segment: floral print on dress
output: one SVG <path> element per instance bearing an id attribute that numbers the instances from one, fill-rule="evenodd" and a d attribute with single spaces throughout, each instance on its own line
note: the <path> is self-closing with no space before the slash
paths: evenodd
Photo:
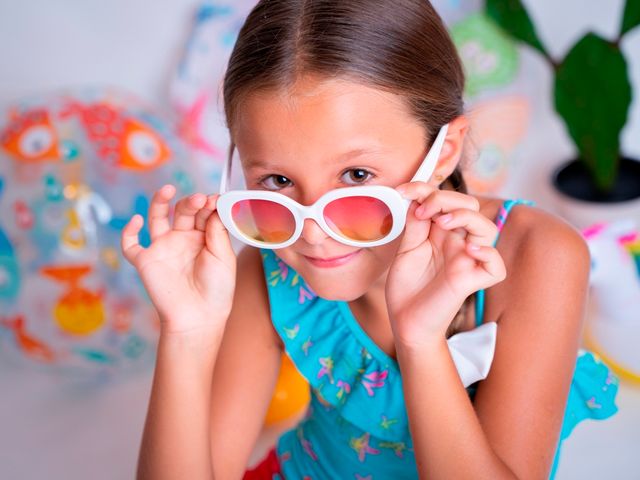
<path id="1" fill-rule="evenodd" d="M 285 283 L 288 276 L 289 270 L 289 266 L 277 257 L 276 256 L 277 269 L 270 271 L 269 275 L 268 284 L 272 287 L 276 287 L 280 282 Z"/>
<path id="2" fill-rule="evenodd" d="M 369 396 L 374 396 L 374 388 L 380 388 L 384 387 L 386 379 L 388 375 L 388 370 L 381 371 L 375 371 L 365 375 L 361 382 L 367 391 Z"/>
<path id="3" fill-rule="evenodd" d="M 332 357 L 319 358 L 319 362 L 322 366 L 318 373 L 317 378 L 319 379 L 326 375 L 328 376 L 331 384 L 335 383 L 334 382 L 333 373 L 334 363 Z"/>
<path id="4" fill-rule="evenodd" d="M 310 347 L 313 346 L 313 342 L 311 341 L 311 337 L 308 337 L 306 341 L 302 344 L 301 348 L 304 353 L 305 356 L 308 356 L 309 350 Z"/>
<path id="5" fill-rule="evenodd" d="M 313 300 L 317 295 L 307 286 L 300 286 L 299 290 L 298 303 L 301 304 L 305 303 L 306 301 Z"/>
<path id="6" fill-rule="evenodd" d="M 404 442 L 381 442 L 379 445 L 380 448 L 386 448 L 392 450 L 398 458 L 403 458 L 403 452 L 408 449 Z"/>
<path id="7" fill-rule="evenodd" d="M 399 367 L 375 345 L 355 319 L 346 302 L 329 301 L 317 296 L 298 273 L 279 259 L 272 250 L 263 256 L 273 324 L 295 366 L 309 382 L 312 394 L 311 404 L 300 424 L 282 436 L 278 442 L 278 451 L 286 452 L 280 456 L 284 477 L 302 479 L 306 474 L 318 478 L 327 478 L 327 471 L 331 472 L 330 478 L 355 478 L 360 480 L 378 478 L 410 479 L 418 477 L 406 410 Z M 614 413 L 617 379 L 596 356 L 588 352 L 578 356 L 560 439 L 566 438 L 575 425 L 586 418 L 606 418 Z M 351 452 L 346 458 L 330 448 L 341 449 Z"/>
<path id="8" fill-rule="evenodd" d="M 302 428 L 298 426 L 297 432 L 298 438 L 303 449 L 311 458 L 313 461 L 317 461 L 318 457 L 313 448 L 311 442 L 306 439 Z"/>
<path id="9" fill-rule="evenodd" d="M 380 425 L 383 429 L 388 430 L 388 429 L 394 427 L 392 426 L 398 422 L 398 420 L 396 419 L 389 419 L 385 416 L 383 414 L 382 418 L 382 422 L 381 420 Z"/>
<path id="10" fill-rule="evenodd" d="M 336 397 L 343 402 L 346 401 L 347 395 L 351 392 L 351 388 L 350 384 L 342 380 L 338 380 L 337 384 L 338 390 L 337 394 L 336 392 Z"/>
<path id="11" fill-rule="evenodd" d="M 365 433 L 364 435 L 358 438 L 351 438 L 349 444 L 352 449 L 355 450 L 358 455 L 358 459 L 360 462 L 364 462 L 367 454 L 374 455 L 379 455 L 380 451 L 370 446 L 369 442 L 370 440 L 370 433 Z"/>
<path id="12" fill-rule="evenodd" d="M 289 328 L 285 327 L 282 329 L 284 330 L 287 337 L 292 340 L 295 339 L 300 329 L 300 325 L 296 324 L 293 328 Z"/>

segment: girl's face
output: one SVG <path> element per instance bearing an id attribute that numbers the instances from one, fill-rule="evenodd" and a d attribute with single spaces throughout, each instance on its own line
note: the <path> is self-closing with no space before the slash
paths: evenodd
<path id="1" fill-rule="evenodd" d="M 424 127 L 411 115 L 407 105 L 398 96 L 357 83 L 344 80 L 330 80 L 306 77 L 289 90 L 262 92 L 250 95 L 241 105 L 232 131 L 241 161 L 248 189 L 277 191 L 304 205 L 310 205 L 325 193 L 333 189 L 358 185 L 382 185 L 394 187 L 411 180 L 427 152 Z M 351 301 L 361 297 L 375 284 L 382 285 L 401 238 L 380 247 L 360 248 L 344 245 L 327 236 L 313 220 L 306 219 L 301 237 L 293 245 L 276 251 L 277 255 L 300 274 L 317 295 L 327 299 Z"/>

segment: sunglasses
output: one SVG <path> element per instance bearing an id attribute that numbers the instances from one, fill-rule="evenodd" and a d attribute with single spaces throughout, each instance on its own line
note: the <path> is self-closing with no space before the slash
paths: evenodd
<path id="1" fill-rule="evenodd" d="M 313 205 L 305 206 L 280 193 L 260 190 L 238 190 L 226 191 L 230 182 L 232 154 L 229 156 L 222 173 L 217 209 L 222 223 L 233 236 L 242 242 L 258 248 L 275 249 L 284 248 L 294 243 L 300 237 L 305 219 L 313 219 L 326 234 L 338 242 L 355 247 L 372 247 L 389 243 L 400 235 L 405 226 L 407 212 L 411 201 L 404 198 L 393 188 L 379 185 L 346 187 L 332 190 L 323 195 Z M 440 130 L 429 152 L 411 181 L 427 181 L 432 175 L 441 151 L 448 128 L 447 123 Z"/>

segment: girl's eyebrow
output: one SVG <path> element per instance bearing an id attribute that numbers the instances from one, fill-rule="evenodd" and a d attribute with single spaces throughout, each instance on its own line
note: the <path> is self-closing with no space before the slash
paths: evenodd
<path id="1" fill-rule="evenodd" d="M 366 155 L 379 155 L 386 150 L 379 147 L 362 147 L 360 148 L 356 148 L 347 152 L 338 155 L 334 157 L 337 162 L 345 162 L 358 157 Z M 281 164 L 260 158 L 253 157 L 249 157 L 242 160 L 245 165 L 245 168 L 250 169 L 256 169 L 260 168 L 267 169 L 276 169 L 281 168 Z"/>

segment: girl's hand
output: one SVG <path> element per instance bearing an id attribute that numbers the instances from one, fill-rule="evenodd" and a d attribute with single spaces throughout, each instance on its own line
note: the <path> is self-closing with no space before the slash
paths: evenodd
<path id="1" fill-rule="evenodd" d="M 386 300 L 396 342 L 406 346 L 428 343 L 444 338 L 446 331 L 465 299 L 474 292 L 491 286 L 503 280 L 506 275 L 504 263 L 498 251 L 492 246 L 498 232 L 496 225 L 479 212 L 479 203 L 474 197 L 456 192 L 438 190 L 423 182 L 413 182 L 397 187 L 404 197 L 413 200 L 407 216 L 407 225 L 396 256 L 390 268 L 386 286 Z"/>
<path id="2" fill-rule="evenodd" d="M 122 232 L 121 243 L 124 256 L 137 270 L 160 316 L 162 331 L 169 333 L 187 333 L 209 328 L 216 330 L 223 328 L 231 309 L 235 283 L 236 260 L 227 231 L 222 224 L 216 211 L 217 195 L 195 194 L 177 201 L 173 222 L 169 220 L 170 202 L 177 190 L 172 185 L 165 185 L 154 194 L 149 210 L 149 226 L 152 242 L 148 249 L 139 245 L 138 234 L 144 223 L 140 215 L 133 216 Z"/>

